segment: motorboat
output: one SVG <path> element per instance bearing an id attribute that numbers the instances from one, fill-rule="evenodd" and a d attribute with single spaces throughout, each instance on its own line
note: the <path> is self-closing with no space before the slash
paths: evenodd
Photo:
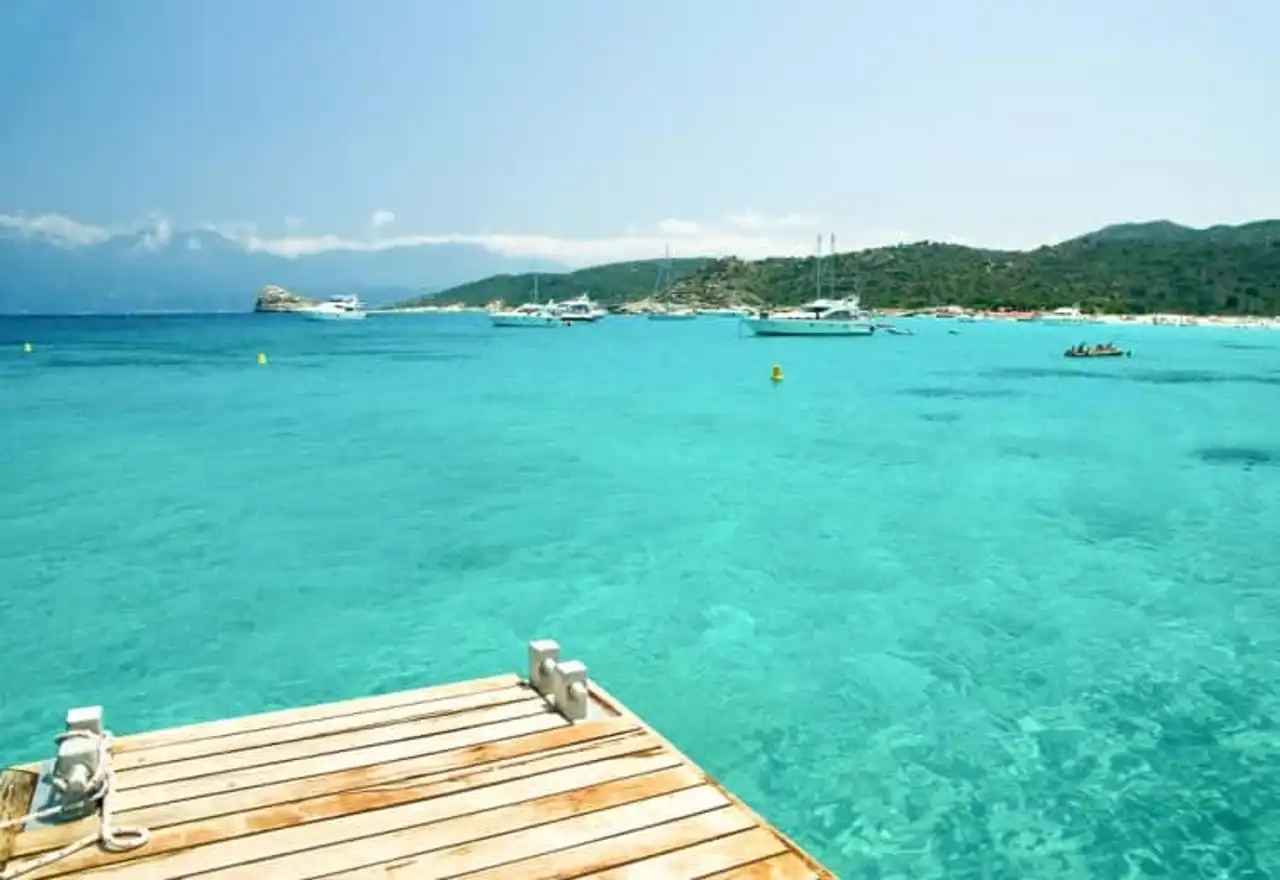
<path id="1" fill-rule="evenodd" d="M 303 309 L 302 314 L 306 317 L 313 320 L 356 320 L 363 319 L 368 315 L 357 296 L 335 296 L 326 301 Z"/>
<path id="2" fill-rule="evenodd" d="M 525 303 L 513 309 L 496 310 L 489 313 L 490 322 L 496 327 L 556 327 L 567 326 L 570 322 L 560 316 L 548 305 L 536 303 Z"/>
<path id="3" fill-rule="evenodd" d="M 601 308 L 585 294 L 572 299 L 557 303 L 552 303 L 548 306 L 556 316 L 563 320 L 573 322 L 593 322 L 605 316 L 607 312 Z"/>
<path id="4" fill-rule="evenodd" d="M 761 312 L 757 315 L 742 319 L 745 326 L 756 336 L 870 336 L 875 332 L 876 326 L 870 314 L 861 309 L 858 297 L 849 297 L 839 300 L 817 299 L 792 309 L 778 312 Z"/>
<path id="5" fill-rule="evenodd" d="M 1088 346 L 1082 343 L 1065 350 L 1064 356 L 1070 358 L 1130 357 L 1132 352 L 1121 349 L 1114 345 L 1109 343 Z"/>
<path id="6" fill-rule="evenodd" d="M 834 269 L 828 279 L 824 272 L 825 260 L 822 251 L 822 237 L 819 235 L 815 274 L 815 299 L 800 306 L 776 312 L 761 310 L 758 314 L 742 319 L 742 323 L 756 336 L 869 336 L 875 333 L 876 325 L 872 314 L 861 307 L 860 297 L 856 294 L 839 298 L 833 297 L 836 286 Z M 823 296 L 824 281 L 829 281 L 833 296 L 828 298 Z M 828 258 L 835 255 L 835 238 L 833 233 Z"/>
<path id="7" fill-rule="evenodd" d="M 556 327 L 567 326 L 569 322 L 558 314 L 553 304 L 544 304 L 539 302 L 539 276 L 535 275 L 532 300 L 512 309 L 496 309 L 489 312 L 490 321 L 494 327 Z"/>

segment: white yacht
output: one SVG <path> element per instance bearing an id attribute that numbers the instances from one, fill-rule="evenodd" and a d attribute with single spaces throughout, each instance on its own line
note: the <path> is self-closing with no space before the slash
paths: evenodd
<path id="1" fill-rule="evenodd" d="M 557 315 L 551 304 L 543 304 L 538 301 L 539 276 L 535 275 L 532 301 L 523 304 L 513 309 L 502 309 L 490 312 L 489 316 L 493 326 L 502 327 L 558 327 L 567 325 L 567 321 Z"/>
<path id="2" fill-rule="evenodd" d="M 318 320 L 353 320 L 364 319 L 367 314 L 363 305 L 356 296 L 335 296 L 326 302 L 320 303 L 302 310 L 302 314 L 309 319 Z"/>
<path id="3" fill-rule="evenodd" d="M 870 314 L 862 310 L 858 297 L 849 297 L 842 300 L 816 299 L 795 308 L 777 312 L 762 312 L 758 315 L 742 319 L 744 323 L 753 334 L 760 336 L 816 336 L 820 335 L 843 336 L 868 336 L 873 334 L 876 328 Z"/>
<path id="4" fill-rule="evenodd" d="M 569 323 L 557 315 L 546 305 L 535 303 L 525 303 L 514 309 L 493 311 L 489 315 L 492 325 L 498 327 L 556 327 L 565 326 Z"/>
<path id="5" fill-rule="evenodd" d="M 573 322 L 590 322 L 595 321 L 607 314 L 585 294 L 572 299 L 557 303 L 552 303 L 548 306 L 557 317 L 563 320 Z"/>
<path id="6" fill-rule="evenodd" d="M 817 263 L 815 269 L 816 299 L 794 308 L 775 312 L 763 311 L 741 320 L 756 336 L 869 336 L 875 333 L 876 327 L 871 313 L 861 308 L 860 298 L 856 295 L 836 299 L 823 297 L 824 261 L 822 254 L 822 239 L 819 235 Z M 835 239 L 831 236 L 831 255 L 835 253 Z M 833 277 L 830 282 L 833 292 L 835 286 Z"/>

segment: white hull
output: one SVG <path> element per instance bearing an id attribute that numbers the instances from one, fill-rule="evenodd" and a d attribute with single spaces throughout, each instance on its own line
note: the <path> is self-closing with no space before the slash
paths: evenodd
<path id="1" fill-rule="evenodd" d="M 500 327 L 558 327 L 565 326 L 565 321 L 552 315 L 542 314 L 502 313 L 491 313 L 489 317 L 493 326 Z"/>
<path id="2" fill-rule="evenodd" d="M 601 309 L 585 295 L 567 301 L 548 304 L 548 309 L 559 318 L 566 321 L 579 322 L 594 322 L 608 313 Z"/>
<path id="3" fill-rule="evenodd" d="M 311 320 L 328 321 L 340 321 L 361 320 L 366 317 L 366 313 L 362 311 L 346 311 L 313 309 L 304 311 L 303 316 Z"/>
<path id="4" fill-rule="evenodd" d="M 870 321 L 860 320 L 831 320 L 796 318 L 744 318 L 743 322 L 755 335 L 762 336 L 871 336 L 875 331 L 875 327 Z"/>

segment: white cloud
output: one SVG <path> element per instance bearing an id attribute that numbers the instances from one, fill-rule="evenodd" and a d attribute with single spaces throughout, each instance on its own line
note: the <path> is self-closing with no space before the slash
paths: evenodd
<path id="1" fill-rule="evenodd" d="M 396 215 L 391 211 L 384 209 L 380 209 L 375 211 L 370 220 L 370 224 L 375 228 L 380 228 L 389 225 L 395 221 Z"/>
<path id="2" fill-rule="evenodd" d="M 0 214 L 0 230 L 27 237 L 44 239 L 58 244 L 73 245 L 95 244 L 104 241 L 111 236 L 111 232 L 103 228 L 82 223 L 60 214 L 44 214 L 32 216 L 20 214 Z"/>
<path id="3" fill-rule="evenodd" d="M 255 234 L 235 237 L 246 249 L 290 258 L 336 250 L 362 251 L 367 252 L 417 246 L 454 244 L 478 246 L 505 256 L 549 259 L 575 266 L 660 257 L 668 247 L 674 257 L 711 256 L 736 256 L 747 259 L 813 254 L 815 244 L 812 235 L 797 221 L 779 223 L 790 218 L 775 218 L 769 230 L 734 228 L 729 224 L 709 224 L 669 217 L 646 229 L 630 225 L 619 235 L 588 238 L 572 238 L 522 233 L 449 233 L 360 238 L 334 235 L 268 237 Z M 842 250 L 893 244 L 906 240 L 901 232 L 841 235 Z"/>
<path id="4" fill-rule="evenodd" d="M 296 233 L 301 231 L 305 226 L 305 221 L 303 218 L 291 215 L 287 215 L 284 219 L 284 226 L 287 231 L 291 233 Z"/>
<path id="5" fill-rule="evenodd" d="M 208 222 L 185 228 L 214 231 L 248 250 L 291 258 L 337 250 L 368 252 L 428 245 L 471 245 L 511 257 L 550 259 L 573 267 L 627 260 L 660 258 L 668 247 L 675 257 L 710 256 L 736 256 L 747 259 L 813 254 L 814 239 L 813 221 L 798 214 L 769 218 L 747 212 L 713 222 L 668 218 L 647 226 L 629 225 L 617 234 L 592 237 L 566 237 L 542 234 L 493 232 L 466 233 L 454 232 L 387 235 L 375 229 L 366 235 L 304 234 L 300 218 L 286 218 L 287 233 L 277 236 L 263 234 L 255 223 L 240 221 Z M 140 235 L 138 249 L 157 250 L 167 245 L 177 230 L 168 218 L 154 215 L 129 227 L 106 228 L 85 224 L 61 215 L 0 214 L 0 231 L 42 238 L 69 246 L 99 243 L 116 234 Z M 880 246 L 911 240 L 904 231 L 876 232 L 836 229 L 841 251 Z M 199 247 L 196 239 L 188 239 L 185 247 Z"/>

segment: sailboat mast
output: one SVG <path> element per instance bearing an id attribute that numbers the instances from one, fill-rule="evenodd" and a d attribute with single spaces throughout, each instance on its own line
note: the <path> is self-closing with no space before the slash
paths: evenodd
<path id="1" fill-rule="evenodd" d="M 830 284 L 832 300 L 837 299 L 836 284 L 836 271 L 837 267 L 835 261 L 835 235 L 833 231 L 830 235 L 829 255 L 831 259 Z"/>
<path id="2" fill-rule="evenodd" d="M 821 300 L 822 296 L 823 267 L 822 235 L 819 233 L 816 240 L 816 257 L 815 278 L 816 298 Z"/>

